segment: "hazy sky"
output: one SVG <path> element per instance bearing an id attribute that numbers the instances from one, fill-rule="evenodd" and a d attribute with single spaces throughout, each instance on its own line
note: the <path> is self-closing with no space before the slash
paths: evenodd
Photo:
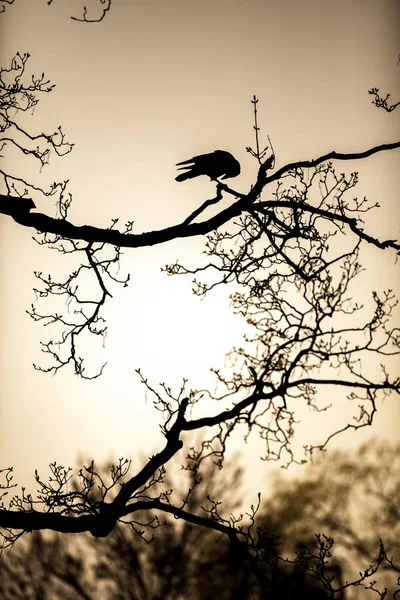
<path id="1" fill-rule="evenodd" d="M 53 130 L 61 123 L 75 151 L 61 160 L 54 157 L 41 175 L 34 163 L 12 165 L 13 172 L 27 174 L 43 185 L 59 179 L 69 179 L 74 198 L 70 219 L 75 223 L 107 227 L 113 217 L 135 221 L 135 232 L 156 229 L 180 222 L 211 194 L 214 186 L 204 178 L 178 185 L 175 181 L 175 162 L 219 148 L 231 151 L 242 164 L 242 173 L 235 183 L 238 189 L 246 192 L 258 168 L 245 149 L 253 143 L 251 97 L 258 95 L 260 125 L 273 141 L 277 168 L 292 160 L 312 158 L 332 150 L 351 152 L 400 138 L 400 110 L 390 115 L 373 107 L 366 91 L 374 85 L 400 99 L 400 78 L 398 29 L 400 13 L 398 0 L 247 0 L 163 1 L 115 0 L 103 23 L 86 25 L 69 19 L 70 14 L 79 14 L 80 1 L 55 0 L 49 8 L 44 0 L 17 0 L 0 16 L 1 64 L 7 65 L 16 51 L 31 53 L 27 72 L 46 74 L 57 86 L 53 93 L 45 96 L 26 124 L 32 131 Z M 25 312 L 33 300 L 33 270 L 56 273 L 63 268 L 63 256 L 34 244 L 31 232 L 6 217 L 0 217 L 0 253 L 1 415 L 0 454 L 3 467 L 14 464 L 17 482 L 26 482 L 36 468 L 45 473 L 49 461 L 75 466 L 78 453 L 101 461 L 109 457 L 147 455 L 162 446 L 158 414 L 147 401 L 133 369 L 140 367 L 154 384 L 163 381 L 177 387 L 185 376 L 195 388 L 211 384 L 210 366 L 223 366 L 225 353 L 240 340 L 244 325 L 229 309 L 228 291 L 218 292 L 202 303 L 192 295 L 190 278 L 167 278 L 159 268 L 177 258 L 193 266 L 203 250 L 204 238 L 177 241 L 152 248 L 125 251 L 121 270 L 132 273 L 129 289 L 113 288 L 114 298 L 107 308 L 109 334 L 100 358 L 109 361 L 103 377 L 93 382 L 80 381 L 68 368 L 54 377 L 33 371 L 32 362 L 41 363 L 39 341 L 50 338 L 51 331 L 33 323 Z M 360 185 L 355 192 L 380 202 L 382 209 L 370 224 L 381 237 L 397 237 L 399 229 L 399 151 L 374 157 L 363 164 L 345 164 L 338 170 L 360 170 Z M 399 278 L 393 254 L 369 251 L 368 257 L 375 288 L 395 285 Z M 400 413 L 393 400 L 385 402 L 372 433 L 396 439 Z M 38 210 L 54 216 L 53 199 L 36 198 Z M 85 357 L 88 367 L 99 365 L 99 354 L 88 348 Z M 347 436 L 343 443 L 360 443 L 367 434 L 359 432 L 353 441 Z"/>

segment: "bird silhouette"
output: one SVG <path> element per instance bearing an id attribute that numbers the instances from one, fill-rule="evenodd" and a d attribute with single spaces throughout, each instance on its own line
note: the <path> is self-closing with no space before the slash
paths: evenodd
<path id="1" fill-rule="evenodd" d="M 216 150 L 213 152 L 196 156 L 188 160 L 177 163 L 179 170 L 187 170 L 183 173 L 180 173 L 175 179 L 180 182 L 197 177 L 204 174 L 214 180 L 220 177 L 223 179 L 233 178 L 240 174 L 240 163 L 228 152 L 221 150 Z"/>

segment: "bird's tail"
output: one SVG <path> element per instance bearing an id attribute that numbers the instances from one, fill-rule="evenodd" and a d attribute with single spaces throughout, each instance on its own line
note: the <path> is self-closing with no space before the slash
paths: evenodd
<path id="1" fill-rule="evenodd" d="M 190 179 L 196 176 L 193 172 L 194 171 L 190 170 L 183 173 L 181 173 L 174 179 L 179 182 L 185 181 L 188 179 Z"/>
<path id="2" fill-rule="evenodd" d="M 193 158 L 183 161 L 180 162 L 176 164 L 176 166 L 185 165 L 189 165 L 190 163 L 194 164 L 194 161 L 195 163 L 194 156 Z"/>

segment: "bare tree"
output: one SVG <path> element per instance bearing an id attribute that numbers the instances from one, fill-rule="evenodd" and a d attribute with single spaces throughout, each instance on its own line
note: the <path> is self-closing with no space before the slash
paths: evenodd
<path id="1" fill-rule="evenodd" d="M 341 450 L 331 455 L 319 455 L 318 460 L 308 467 L 301 478 L 288 480 L 277 473 L 268 496 L 261 505 L 258 519 L 270 548 L 269 565 L 265 566 L 272 583 L 272 590 L 260 592 L 253 574 L 233 550 L 228 538 L 208 529 L 199 528 L 185 521 L 172 518 L 152 522 L 152 543 L 143 543 L 140 530 L 119 524 L 107 538 L 100 539 L 84 534 L 67 537 L 60 534 L 36 532 L 27 537 L 0 561 L 0 593 L 3 600 L 34 599 L 40 597 L 133 599 L 190 598 L 202 600 L 206 598 L 294 598 L 303 596 L 322 599 L 332 597 L 320 582 L 320 575 L 335 591 L 334 598 L 359 599 L 360 590 L 371 589 L 369 578 L 361 578 L 356 587 L 348 583 L 357 580 L 359 570 L 374 564 L 380 552 L 380 539 L 384 539 L 388 556 L 399 557 L 399 479 L 397 465 L 400 458 L 399 448 L 386 444 L 370 445 L 360 447 L 353 458 Z M 232 494 L 230 483 L 234 481 L 237 501 L 242 494 L 241 471 L 229 461 L 221 473 L 210 461 L 200 473 L 189 472 L 187 481 L 169 473 L 162 486 L 169 496 L 184 493 L 185 485 L 194 491 L 188 497 L 187 509 L 197 513 L 207 501 L 207 496 L 220 499 L 226 512 L 237 511 L 239 506 Z M 383 560 L 378 575 L 380 589 L 395 593 L 397 576 L 391 560 Z M 315 551 L 323 542 L 329 549 L 335 537 L 335 558 L 324 565 L 320 562 Z M 143 522 L 151 523 L 153 514 L 144 511 Z M 315 531 L 326 531 L 330 537 L 315 536 Z M 110 467 L 101 470 L 105 476 Z"/>
<path id="2" fill-rule="evenodd" d="M 269 571 L 273 572 L 273 588 L 269 594 L 256 587 L 257 581 L 243 560 L 237 554 L 228 538 L 208 529 L 203 529 L 185 521 L 167 517 L 163 522 L 153 521 L 151 512 L 143 511 L 143 522 L 152 523 L 152 543 L 142 543 L 141 532 L 132 527 L 118 525 L 106 539 L 94 538 L 86 534 L 69 537 L 54 533 L 34 532 L 19 543 L 0 562 L 0 593 L 3 600 L 10 600 L 61 597 L 66 598 L 143 600 L 191 598 L 195 599 L 219 598 L 223 599 L 288 598 L 305 595 L 309 598 L 329 598 L 295 562 L 285 563 L 275 561 Z M 229 485 L 232 480 L 236 482 L 234 493 L 239 497 L 242 493 L 241 474 L 239 469 L 228 462 L 222 474 L 210 461 L 200 473 L 189 472 L 186 484 L 193 492 L 187 497 L 187 509 L 197 513 L 207 501 L 207 496 L 221 498 L 225 511 L 238 510 Z M 169 496 L 184 488 L 182 477 L 168 475 L 163 484 Z M 280 540 L 271 535 L 270 548 L 279 548 Z M 285 521 L 279 521 L 279 515 L 275 527 L 281 530 L 285 528 Z"/>
<path id="3" fill-rule="evenodd" d="M 36 242 L 76 261 L 76 266 L 65 280 L 36 271 L 38 304 L 33 304 L 29 313 L 33 319 L 52 326 L 52 338 L 41 345 L 48 362 L 34 367 L 53 374 L 71 365 L 77 375 L 89 379 L 101 375 L 103 367 L 88 373 L 80 345 L 85 336 L 104 337 L 107 327 L 101 310 L 112 299 L 111 287 L 128 284 L 129 276 L 119 276 L 120 249 L 160 244 L 178 238 L 204 235 L 207 262 L 190 267 L 177 262 L 164 268 L 168 275 L 189 274 L 195 277 L 197 295 L 205 295 L 221 284 L 233 283 L 232 307 L 247 320 L 248 332 L 241 346 L 231 350 L 231 369 L 216 370 L 217 391 L 191 389 L 186 379 L 176 394 L 166 384 L 157 389 L 140 370 L 136 371 L 160 414 L 165 444 L 136 474 L 129 473 L 129 463 L 122 460 L 111 468 L 108 480 L 90 464 L 82 468 L 73 487 L 70 469 L 51 463 L 52 476 L 49 483 L 36 474 L 39 491 L 35 498 L 24 492 L 5 505 L 4 498 L 12 487 L 12 468 L 3 468 L 3 501 L 0 518 L 5 547 L 26 532 L 47 529 L 60 532 L 91 533 L 96 539 L 110 535 L 119 523 L 125 523 L 139 531 L 147 532 L 162 514 L 225 535 L 240 560 L 245 561 L 265 591 L 274 587 L 268 568 L 277 558 L 269 537 L 256 524 L 257 505 L 251 506 L 246 516 L 224 515 L 217 499 L 210 498 L 199 512 L 189 507 L 190 489 L 182 501 L 174 501 L 158 487 L 166 480 L 166 464 L 185 447 L 184 467 L 196 474 L 207 458 L 222 467 L 231 432 L 241 430 L 246 438 L 257 431 L 265 443 L 266 460 L 302 461 L 291 448 L 296 429 L 296 406 L 303 404 L 325 414 L 331 405 L 323 399 L 328 391 L 359 405 L 356 419 L 331 432 L 327 439 L 308 445 L 307 452 L 325 448 L 330 438 L 347 429 L 357 429 L 371 424 L 381 398 L 400 391 L 400 377 L 392 374 L 388 358 L 400 354 L 399 328 L 392 323 L 397 300 L 391 290 L 371 293 L 371 307 L 362 305 L 357 296 L 357 278 L 361 271 L 362 245 L 369 244 L 385 252 L 399 253 L 400 241 L 379 239 L 362 221 L 378 206 L 353 196 L 358 174 L 337 173 L 334 164 L 367 159 L 374 154 L 399 149 L 399 140 L 352 153 L 332 151 L 312 160 L 298 160 L 274 171 L 275 158 L 271 143 L 262 149 L 257 113 L 257 97 L 253 97 L 255 149 L 247 148 L 259 165 L 256 180 L 246 193 L 216 180 L 216 192 L 182 222 L 158 231 L 134 233 L 132 222 L 119 231 L 116 218 L 108 228 L 75 225 L 67 219 L 71 200 L 67 180 L 42 188 L 19 175 L 0 168 L 1 183 L 0 212 L 13 218 L 21 226 L 37 230 Z M 18 123 L 19 116 L 37 104 L 39 95 L 53 89 L 46 77 L 26 78 L 27 55 L 15 55 L 9 67 L 0 70 L 2 153 L 13 150 L 36 159 L 43 168 L 51 151 L 60 156 L 72 150 L 60 126 L 54 134 L 31 132 Z M 325 568 L 333 544 L 330 538 L 318 537 L 316 551 L 304 551 L 301 558 L 333 597 L 341 591 L 333 586 Z M 32 211 L 40 194 L 57 198 L 57 217 Z M 217 203 L 225 196 L 233 203 L 204 221 L 197 220 L 209 205 Z M 367 580 L 383 562 L 389 560 L 382 545 L 378 560 L 361 578 Z M 206 396 L 213 401 L 214 411 L 206 416 L 199 412 Z M 203 430 L 211 433 L 199 444 L 190 441 L 190 435 Z M 380 375 L 365 367 L 366 363 L 382 364 Z M 60 300 L 60 310 L 42 303 L 47 300 Z M 153 517 L 144 524 L 139 517 L 144 510 Z M 79 285 L 91 277 L 89 285 Z"/>

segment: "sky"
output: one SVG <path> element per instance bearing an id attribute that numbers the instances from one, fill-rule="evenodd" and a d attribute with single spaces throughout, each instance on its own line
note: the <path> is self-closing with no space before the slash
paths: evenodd
<path id="1" fill-rule="evenodd" d="M 107 227 L 113 218 L 135 221 L 135 232 L 157 229 L 181 222 L 214 191 L 206 177 L 183 184 L 175 182 L 177 162 L 218 148 L 230 151 L 242 164 L 242 173 L 235 183 L 240 192 L 249 189 L 258 166 L 245 149 L 254 144 L 251 99 L 255 93 L 259 99 L 259 118 L 263 135 L 271 136 L 278 168 L 291 161 L 313 158 L 330 151 L 353 152 L 400 138 L 400 110 L 389 115 L 373 106 L 367 91 L 373 86 L 400 99 L 398 26 L 400 11 L 396 0 L 254 0 L 182 1 L 115 0 L 101 24 L 82 24 L 68 18 L 79 13 L 82 3 L 56 0 L 49 7 L 45 1 L 17 0 L 0 15 L 0 52 L 3 65 L 8 63 L 16 51 L 31 53 L 27 71 L 46 74 L 57 87 L 44 97 L 25 125 L 36 131 L 52 130 L 61 124 L 69 140 L 75 143 L 73 152 L 60 160 L 53 156 L 49 166 L 40 173 L 35 164 L 11 165 L 42 184 L 69 178 L 74 200 L 69 217 L 72 222 Z M 0 219 L 0 376 L 1 380 L 0 453 L 2 466 L 15 465 L 15 480 L 29 487 L 36 467 L 45 477 L 50 460 L 75 467 L 79 455 L 100 461 L 124 455 L 138 462 L 163 446 L 158 416 L 134 372 L 139 366 L 154 384 L 164 381 L 177 389 L 185 376 L 194 388 L 214 384 L 209 368 L 223 366 L 225 353 L 241 340 L 245 324 L 230 310 L 228 290 L 219 291 L 202 301 L 193 296 L 191 278 L 167 277 L 159 268 L 176 259 L 193 266 L 202 255 L 204 238 L 178 240 L 151 248 L 125 250 L 120 269 L 132 275 L 129 288 L 113 288 L 113 300 L 107 308 L 109 333 L 99 358 L 109 361 L 104 376 L 94 381 L 81 381 L 68 368 L 53 377 L 33 370 L 32 364 L 41 362 L 39 341 L 49 339 L 51 332 L 32 322 L 26 312 L 33 301 L 34 270 L 57 273 L 63 267 L 63 257 L 33 243 L 32 233 L 3 215 Z M 369 224 L 379 237 L 398 237 L 400 219 L 398 192 L 400 182 L 399 151 L 376 156 L 361 164 L 346 163 L 341 170 L 361 172 L 357 194 L 380 202 L 382 209 Z M 397 440 L 400 411 L 394 398 L 382 406 L 373 429 L 339 441 L 351 449 L 372 435 Z M 399 277 L 393 254 L 367 249 L 368 275 L 362 286 L 396 287 Z M 251 478 L 267 471 L 267 466 L 254 458 L 262 451 L 256 439 L 244 452 Z M 54 216 L 53 199 L 35 198 L 39 211 Z M 98 367 L 99 352 L 87 347 L 87 366 Z M 315 432 L 314 415 L 305 415 L 304 432 Z M 240 439 L 234 440 L 232 451 L 239 448 Z"/>

